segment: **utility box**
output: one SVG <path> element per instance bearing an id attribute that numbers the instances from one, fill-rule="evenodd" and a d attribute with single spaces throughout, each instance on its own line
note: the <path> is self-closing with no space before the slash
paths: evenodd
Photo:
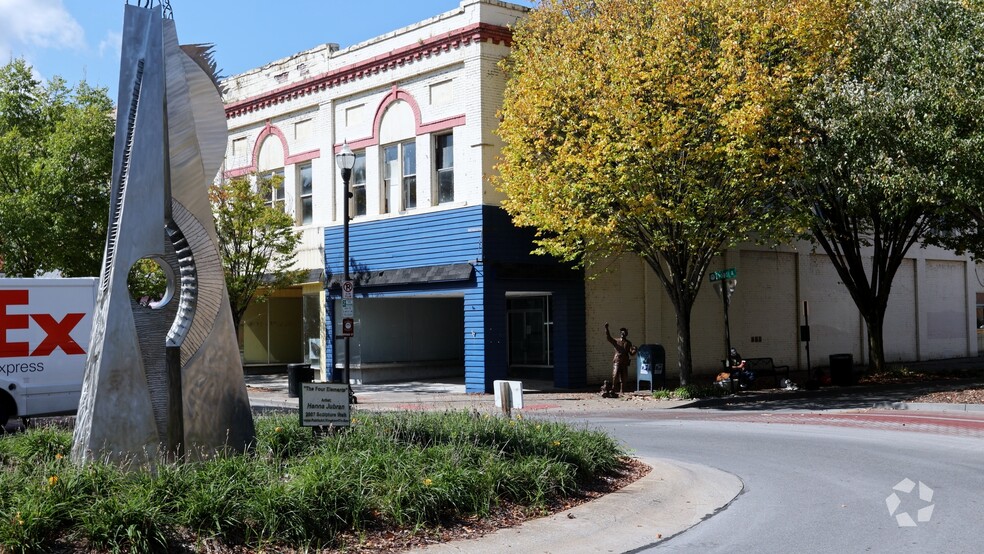
<path id="1" fill-rule="evenodd" d="M 832 384 L 839 386 L 849 386 L 854 384 L 855 380 L 853 364 L 853 355 L 848 352 L 843 354 L 833 354 L 829 355 L 830 376 Z"/>
<path id="2" fill-rule="evenodd" d="M 661 388 L 665 388 L 666 384 L 665 355 L 665 350 L 661 344 L 643 344 L 637 348 L 637 383 L 636 390 L 642 390 L 641 385 L 642 382 L 648 382 L 650 391 L 655 389 L 656 380 L 659 380 Z"/>
<path id="3" fill-rule="evenodd" d="M 513 408 L 518 409 L 523 409 L 523 385 L 521 381 L 499 380 L 493 380 L 493 386 L 495 407 L 502 408 L 506 410 Z"/>
<path id="4" fill-rule="evenodd" d="M 314 381 L 314 371 L 310 364 L 299 363 L 287 364 L 288 386 L 288 398 L 298 398 L 301 393 L 301 384 Z"/>

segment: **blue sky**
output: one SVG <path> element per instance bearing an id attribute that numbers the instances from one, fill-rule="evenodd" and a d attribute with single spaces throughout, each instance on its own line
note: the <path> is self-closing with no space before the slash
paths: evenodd
<path id="1" fill-rule="evenodd" d="M 337 43 L 343 48 L 457 8 L 458 0 L 239 0 L 170 0 L 181 43 L 215 43 L 217 64 L 226 77 L 325 43 Z M 6 63 L 12 58 L 25 58 L 34 68 L 37 76 L 46 79 L 57 74 L 73 85 L 84 78 L 90 84 L 108 87 L 114 102 L 117 86 L 124 0 L 0 0 L 0 63 Z M 533 6 L 531 0 L 508 0 L 516 5 Z"/>

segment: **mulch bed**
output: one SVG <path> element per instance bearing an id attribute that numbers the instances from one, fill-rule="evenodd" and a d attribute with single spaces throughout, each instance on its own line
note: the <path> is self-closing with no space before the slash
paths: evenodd
<path id="1" fill-rule="evenodd" d="M 929 403 L 947 403 L 970 404 L 984 404 L 984 385 L 974 387 L 960 390 L 941 391 L 927 394 L 915 397 L 909 400 L 910 402 Z"/>

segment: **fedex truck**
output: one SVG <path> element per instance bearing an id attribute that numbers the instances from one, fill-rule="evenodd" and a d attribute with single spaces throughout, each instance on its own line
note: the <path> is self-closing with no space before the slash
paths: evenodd
<path id="1" fill-rule="evenodd" d="M 0 278 L 0 425 L 6 424 L 9 418 L 69 414 L 77 412 L 79 404 L 89 342 L 97 289 L 97 278 L 42 278 L 36 279 Z"/>

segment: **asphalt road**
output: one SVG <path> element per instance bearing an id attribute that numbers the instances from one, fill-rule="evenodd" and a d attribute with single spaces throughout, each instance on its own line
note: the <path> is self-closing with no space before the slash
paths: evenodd
<path id="1" fill-rule="evenodd" d="M 984 424 L 962 425 L 957 414 L 946 414 L 943 418 L 955 418 L 952 426 L 940 419 L 937 431 L 913 414 L 895 416 L 850 418 L 842 414 L 814 416 L 802 421 L 789 414 L 770 424 L 776 414 L 702 414 L 687 410 L 653 416 L 615 418 L 598 415 L 584 418 L 592 427 L 603 428 L 622 440 L 640 457 L 660 457 L 707 465 L 733 473 L 744 482 L 744 490 L 730 505 L 695 527 L 641 551 L 795 553 L 907 552 L 974 553 L 984 551 Z M 933 490 L 930 502 L 921 500 L 917 483 L 910 493 L 892 489 L 906 478 Z M 897 516 L 909 513 L 916 526 L 901 528 Z M 917 521 L 919 509 L 934 505 L 928 521 Z M 892 514 L 886 500 L 894 493 L 901 502 Z"/>

